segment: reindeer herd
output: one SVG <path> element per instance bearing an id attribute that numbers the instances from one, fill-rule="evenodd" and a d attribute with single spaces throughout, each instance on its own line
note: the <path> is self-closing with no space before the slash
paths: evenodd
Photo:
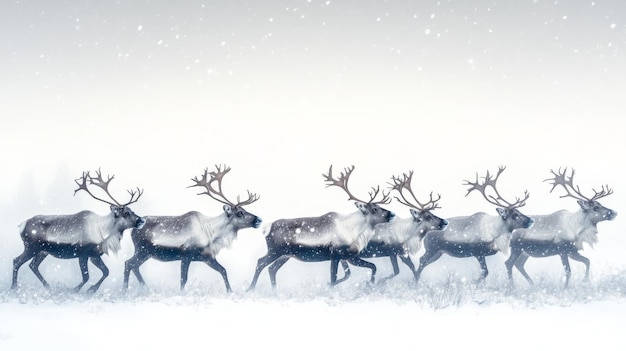
<path id="1" fill-rule="evenodd" d="M 584 263 L 586 267 L 585 280 L 589 277 L 589 260 L 579 253 L 585 243 L 592 245 L 597 242 L 597 223 L 614 219 L 618 213 L 601 205 L 598 200 L 613 193 L 611 188 L 603 186 L 591 196 L 585 196 L 574 182 L 574 170 L 552 170 L 551 192 L 558 188 L 565 192 L 561 198 L 575 198 L 580 207 L 576 212 L 562 210 L 546 215 L 525 215 L 518 209 L 525 205 L 530 195 L 527 191 L 513 201 L 507 201 L 498 191 L 497 182 L 506 167 L 499 167 L 498 172 L 464 182 L 469 187 L 466 196 L 475 191 L 481 194 L 486 201 L 495 206 L 496 214 L 477 213 L 444 219 L 433 214 L 442 196 L 431 193 L 428 199 L 419 201 L 412 188 L 413 171 L 392 177 L 387 190 L 372 186 L 367 201 L 354 196 L 348 185 L 355 166 L 345 168 L 336 177 L 331 166 L 323 176 L 327 187 L 340 187 L 356 205 L 356 212 L 345 214 L 331 212 L 318 216 L 274 220 L 265 232 L 267 253 L 259 258 L 248 290 L 254 290 L 262 270 L 267 267 L 272 287 L 276 287 L 276 273 L 291 257 L 306 262 L 330 261 L 330 284 L 335 285 L 350 278 L 350 265 L 371 269 L 370 284 L 376 281 L 376 265 L 366 260 L 373 257 L 389 257 L 393 268 L 391 278 L 399 273 L 398 258 L 411 269 L 417 283 L 423 270 L 445 254 L 454 257 L 475 257 L 480 265 L 480 282 L 489 275 L 485 257 L 501 253 L 509 255 L 505 263 L 509 280 L 512 285 L 514 266 L 531 285 L 532 280 L 523 267 L 529 257 L 560 256 L 565 272 L 565 287 L 569 284 L 571 273 L 569 258 Z M 115 176 L 103 177 L 101 171 L 85 172 L 75 181 L 78 187 L 74 194 L 83 191 L 98 201 L 110 204 L 110 214 L 101 216 L 87 210 L 71 215 L 37 215 L 19 224 L 19 231 L 25 250 L 13 260 L 12 290 L 18 288 L 18 271 L 23 264 L 30 261 L 29 267 L 45 287 L 49 286 L 38 268 L 48 255 L 63 259 L 77 258 L 83 279 L 74 290 L 79 291 L 89 280 L 88 261 L 101 270 L 103 276 L 87 291 L 96 292 L 110 272 L 100 256 L 120 251 L 123 232 L 130 230 L 135 254 L 125 262 L 123 288 L 128 289 L 131 271 L 141 285 L 145 284 L 139 268 L 149 259 L 181 262 L 180 289 L 185 287 L 191 262 L 202 261 L 221 274 L 227 291 L 232 292 L 226 269 L 216 259 L 221 250 L 230 246 L 236 238 L 239 230 L 260 227 L 262 219 L 243 208 L 259 200 L 259 196 L 248 191 L 247 199 L 234 202 L 228 199 L 222 189 L 223 178 L 232 169 L 217 165 L 213 171 L 206 169 L 200 177 L 194 177 L 190 186 L 203 189 L 198 195 L 206 195 L 223 205 L 223 214 L 208 216 L 193 210 L 180 216 L 138 216 L 129 207 L 143 195 L 142 189 L 129 190 L 130 199 L 124 203 L 119 202 L 110 194 L 109 185 Z M 383 206 L 392 202 L 392 195 L 399 203 L 409 208 L 410 217 L 398 218 Z M 416 268 L 410 257 L 417 255 L 423 245 L 424 251 Z M 345 275 L 338 278 L 339 263 Z M 106 196 L 96 195 L 96 190 Z"/>

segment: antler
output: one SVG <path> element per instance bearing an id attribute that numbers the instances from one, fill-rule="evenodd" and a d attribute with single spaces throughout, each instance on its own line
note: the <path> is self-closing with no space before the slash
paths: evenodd
<path id="1" fill-rule="evenodd" d="M 207 190 L 197 195 L 205 194 L 217 201 L 232 207 L 248 205 L 258 200 L 260 197 L 248 190 L 248 199 L 242 202 L 238 195 L 236 204 L 226 198 L 222 190 L 222 180 L 225 174 L 226 174 L 232 169 L 225 165 L 223 171 L 220 166 L 216 164 L 216 171 L 209 172 L 207 167 L 199 180 L 197 176 L 191 179 L 196 183 L 188 187 L 198 186 L 203 187 Z M 217 190 L 212 185 L 213 182 L 217 182 Z"/>
<path id="2" fill-rule="evenodd" d="M 480 184 L 478 174 L 476 174 L 476 182 L 471 182 L 466 179 L 464 185 L 469 185 L 471 186 L 466 195 L 466 196 L 474 190 L 478 190 L 489 203 L 502 207 L 510 209 L 521 207 L 525 205 L 525 201 L 529 198 L 529 192 L 525 190 L 523 199 L 516 197 L 516 201 L 513 203 L 506 201 L 499 193 L 496 186 L 499 177 L 506 168 L 505 166 L 499 166 L 498 173 L 494 176 L 490 175 L 488 170 L 484 179 L 484 183 Z M 495 193 L 496 196 L 486 194 L 487 187 L 491 187 Z"/>
<path id="3" fill-rule="evenodd" d="M 438 194 L 436 199 L 433 198 L 433 193 L 431 192 L 429 196 L 430 197 L 429 201 L 423 204 L 417 199 L 412 190 L 411 186 L 413 171 L 411 170 L 408 175 L 404 172 L 401 180 L 400 176 L 392 176 L 393 183 L 388 183 L 392 186 L 390 188 L 397 191 L 400 195 L 402 199 L 395 197 L 397 201 L 406 206 L 417 209 L 421 211 L 428 211 L 436 209 L 441 208 L 437 203 L 442 196 Z M 411 201 L 405 197 L 403 191 L 403 190 L 407 190 L 415 202 L 416 203 L 411 203 Z"/>
<path id="4" fill-rule="evenodd" d="M 372 191 L 369 192 L 370 197 L 370 201 L 364 201 L 359 199 L 352 195 L 348 188 L 348 184 L 349 178 L 353 171 L 355 167 L 353 166 L 344 168 L 344 172 L 340 172 L 340 175 L 338 179 L 334 179 L 332 173 L 332 164 L 329 169 L 328 174 L 322 174 L 328 184 L 325 185 L 328 187 L 333 186 L 337 186 L 344 190 L 348 194 L 349 198 L 348 200 L 353 200 L 365 203 L 372 204 L 388 204 L 390 201 L 389 193 L 382 192 L 383 197 L 380 201 L 374 202 L 374 200 L 378 195 L 380 191 L 380 187 L 378 185 L 376 188 L 372 187 Z"/>
<path id="5" fill-rule="evenodd" d="M 235 205 L 239 206 L 243 206 L 248 205 L 255 202 L 260 199 L 260 198 L 261 197 L 254 193 L 252 193 L 248 190 L 247 189 L 248 199 L 242 202 L 240 201 L 240 197 L 238 194 L 237 199 L 238 203 Z"/>
<path id="6" fill-rule="evenodd" d="M 567 176 L 567 166 L 562 172 L 560 167 L 558 173 L 553 170 L 550 171 L 554 176 L 554 178 L 548 178 L 543 181 L 552 181 L 553 188 L 549 191 L 551 192 L 555 189 L 557 185 L 561 185 L 565 190 L 567 194 L 560 196 L 562 198 L 567 197 L 571 197 L 576 199 L 585 201 L 592 202 L 596 200 L 607 196 L 613 193 L 613 190 L 607 186 L 603 185 L 601 190 L 599 191 L 592 189 L 594 191 L 594 195 L 590 198 L 583 195 L 580 190 L 579 186 L 575 186 L 573 182 L 575 171 L 576 170 L 572 169 L 570 176 Z"/>
<path id="7" fill-rule="evenodd" d="M 112 176 L 108 175 L 106 181 L 102 176 L 100 168 L 95 171 L 97 177 L 92 177 L 89 171 L 87 172 L 83 172 L 82 177 L 75 179 L 75 181 L 79 188 L 75 190 L 74 195 L 79 191 L 82 190 L 86 191 L 90 196 L 97 200 L 120 207 L 124 207 L 136 202 L 137 202 L 140 197 L 143 193 L 143 190 L 137 187 L 136 190 L 127 190 L 130 195 L 130 200 L 124 204 L 119 203 L 110 193 L 108 189 L 110 182 L 114 179 L 114 175 Z M 105 200 L 94 195 L 88 188 L 89 185 L 93 185 L 102 189 L 113 202 Z"/>

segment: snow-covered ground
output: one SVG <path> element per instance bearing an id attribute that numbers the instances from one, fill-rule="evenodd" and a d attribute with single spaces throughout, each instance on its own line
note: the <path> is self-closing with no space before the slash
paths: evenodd
<path id="1" fill-rule="evenodd" d="M 590 349 L 623 350 L 624 345 L 621 330 L 626 320 L 626 274 L 622 270 L 598 277 L 588 284 L 575 284 L 566 291 L 550 282 L 540 281 L 535 288 L 522 287 L 510 291 L 492 282 L 479 286 L 451 277 L 445 281 L 416 287 L 411 283 L 399 280 L 368 288 L 354 282 L 332 289 L 305 280 L 300 288 L 278 289 L 275 293 L 265 288 L 252 294 L 240 291 L 227 296 L 222 288 L 196 284 L 185 292 L 155 287 L 151 289 L 122 294 L 116 289 L 105 289 L 94 296 L 70 293 L 58 286 L 48 293 L 39 287 L 22 288 L 13 293 L 0 293 L 0 345 L 3 350 L 35 349 L 94 350 L 127 349 L 190 349 L 210 347 L 242 349 L 257 348 L 282 350 L 301 349 L 307 350 L 357 348 L 371 349 L 392 348 L 421 348 L 430 347 L 497 350 L 505 348 L 511 350 Z"/>

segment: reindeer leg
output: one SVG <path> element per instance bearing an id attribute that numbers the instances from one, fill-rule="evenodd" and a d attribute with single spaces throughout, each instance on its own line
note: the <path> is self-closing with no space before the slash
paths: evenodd
<path id="1" fill-rule="evenodd" d="M 27 247 L 26 246 L 24 252 L 13 260 L 13 273 L 11 289 L 17 289 L 17 279 L 19 268 L 26 262 L 35 256 L 37 253 Z M 43 285 L 46 286 L 47 282 Z"/>
<path id="2" fill-rule="evenodd" d="M 227 277 L 227 272 L 225 268 L 213 258 L 209 258 L 205 263 L 215 270 L 219 273 L 220 273 L 224 281 L 226 289 L 228 293 L 232 293 L 232 290 Z"/>
<path id="3" fill-rule="evenodd" d="M 510 285 L 513 285 L 513 278 L 512 273 L 513 267 L 518 259 L 522 253 L 522 250 L 518 248 L 512 246 L 511 251 L 509 258 L 505 261 L 505 265 Z"/>
<path id="4" fill-rule="evenodd" d="M 418 282 L 421 274 L 424 268 L 437 260 L 442 256 L 443 252 L 439 250 L 440 251 L 437 251 L 427 250 L 422 256 L 420 259 L 420 264 L 418 268 L 414 273 L 415 281 Z"/>
<path id="5" fill-rule="evenodd" d="M 389 257 L 391 262 L 393 271 L 392 274 L 386 277 L 381 279 L 381 282 L 388 280 L 394 277 L 399 274 L 399 267 L 396 254 L 391 254 Z"/>
<path id="6" fill-rule="evenodd" d="M 254 290 L 260 274 L 263 269 L 272 263 L 283 255 L 273 252 L 268 252 L 264 257 L 259 258 L 255 272 L 251 283 L 247 291 L 251 291 Z"/>
<path id="7" fill-rule="evenodd" d="M 138 268 L 150 258 L 148 255 L 140 254 L 136 252 L 135 255 L 125 262 L 124 278 L 123 287 L 127 291 L 128 287 L 130 272 L 132 271 L 141 285 L 145 285 L 145 282 Z"/>
<path id="8" fill-rule="evenodd" d="M 481 275 L 479 279 L 479 282 L 484 282 L 489 272 L 488 273 L 488 268 L 487 268 L 485 256 L 476 256 L 476 258 L 478 261 L 480 265 L 481 269 Z"/>
<path id="9" fill-rule="evenodd" d="M 392 278 L 399 274 L 399 267 L 396 253 L 389 256 L 389 257 L 392 264 L 393 274 L 386 279 Z"/>
<path id="10" fill-rule="evenodd" d="M 345 281 L 351 276 L 351 272 L 348 264 L 345 259 L 340 261 L 342 268 L 344 272 L 344 276 L 336 281 L 336 285 Z"/>
<path id="11" fill-rule="evenodd" d="M 574 252 L 569 253 L 569 258 L 580 262 L 586 265 L 586 269 L 584 281 L 589 281 L 590 260 L 587 258 L 581 255 L 578 251 L 574 251 Z"/>
<path id="12" fill-rule="evenodd" d="M 409 255 L 401 255 L 399 256 L 398 256 L 403 263 L 408 266 L 411 271 L 411 272 L 415 272 L 415 268 L 414 264 L 411 259 Z"/>
<path id="13" fill-rule="evenodd" d="M 93 285 L 88 289 L 88 293 L 94 294 L 99 288 L 103 282 L 108 276 L 109 274 L 109 270 L 108 268 L 103 261 L 101 257 L 102 256 L 92 256 L 91 255 L 90 260 L 95 266 L 101 270 L 102 274 L 101 278 Z"/>
<path id="14" fill-rule="evenodd" d="M 275 288 L 276 286 L 276 277 L 277 271 L 291 258 L 288 256 L 282 256 L 271 264 L 268 268 L 268 272 L 269 274 L 272 287 Z"/>
<path id="15" fill-rule="evenodd" d="M 89 278 L 88 265 L 88 257 L 86 256 L 79 256 L 79 265 L 81 272 L 82 278 L 82 282 L 74 288 L 75 292 L 78 292 L 85 285 Z"/>
<path id="16" fill-rule="evenodd" d="M 364 260 L 357 256 L 355 256 L 349 259 L 348 258 L 348 262 L 356 266 L 367 268 L 371 269 L 371 273 L 370 284 L 374 284 L 375 281 L 375 277 L 377 269 L 375 265 L 375 264 L 372 263 Z"/>
<path id="17" fill-rule="evenodd" d="M 571 269 L 568 258 L 568 254 L 565 253 L 560 255 L 561 259 L 565 272 L 565 281 L 564 288 L 568 288 L 569 282 L 571 275 Z"/>
<path id="18" fill-rule="evenodd" d="M 515 266 L 518 270 L 520 272 L 530 285 L 534 285 L 534 281 L 531 278 L 526 271 L 524 266 L 526 262 L 530 256 L 523 252 L 521 254 L 515 262 Z"/>
<path id="19" fill-rule="evenodd" d="M 180 291 L 184 290 L 186 283 L 188 279 L 188 272 L 191 261 L 190 259 L 182 257 L 181 262 L 181 268 L 180 287 Z"/>
<path id="20" fill-rule="evenodd" d="M 38 268 L 39 266 L 42 262 L 48 255 L 48 254 L 44 252 L 40 252 L 35 255 L 35 256 L 29 265 L 29 266 L 38 279 L 39 279 L 44 286 L 45 288 L 49 288 L 49 285 L 43 277 L 40 272 Z"/>
<path id="21" fill-rule="evenodd" d="M 400 255 L 399 257 L 404 264 L 408 266 L 411 271 L 414 275 L 414 278 L 416 282 L 418 278 L 416 275 L 416 270 L 415 266 L 413 262 L 408 254 L 404 255 Z"/>
<path id="22" fill-rule="evenodd" d="M 338 266 L 340 259 L 335 257 L 331 257 L 330 276 L 330 285 L 333 286 L 337 284 L 337 276 Z"/>

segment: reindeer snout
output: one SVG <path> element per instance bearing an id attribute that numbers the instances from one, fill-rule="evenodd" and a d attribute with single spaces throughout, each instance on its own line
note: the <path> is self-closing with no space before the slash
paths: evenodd
<path id="1" fill-rule="evenodd" d="M 530 218 L 528 218 L 528 220 L 526 222 L 524 227 L 527 229 L 531 227 L 534 223 L 535 222 L 534 219 Z"/>
<path id="2" fill-rule="evenodd" d="M 253 223 L 253 227 L 255 228 L 259 228 L 262 222 L 262 219 L 258 217 L 256 217 Z"/>
<path id="3" fill-rule="evenodd" d="M 612 220 L 617 216 L 617 212 L 612 210 L 610 210 L 607 215 L 608 220 Z"/>
<path id="4" fill-rule="evenodd" d="M 439 227 L 439 230 L 445 230 L 447 227 L 449 223 L 446 219 L 443 219 Z"/>
<path id="5" fill-rule="evenodd" d="M 390 210 L 387 216 L 387 220 L 390 221 L 395 217 L 395 213 L 394 213 L 391 211 Z"/>
<path id="6" fill-rule="evenodd" d="M 140 217 L 138 217 L 136 221 L 136 223 L 135 227 L 138 229 L 140 229 L 144 226 L 146 222 L 144 218 Z"/>

